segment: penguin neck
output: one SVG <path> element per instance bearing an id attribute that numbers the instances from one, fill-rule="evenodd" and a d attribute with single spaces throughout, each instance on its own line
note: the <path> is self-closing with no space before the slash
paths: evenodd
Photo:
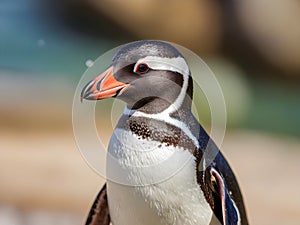
<path id="1" fill-rule="evenodd" d="M 199 146 L 198 138 L 201 128 L 191 112 L 192 99 L 193 89 L 193 82 L 191 77 L 189 76 L 187 83 L 185 88 L 182 88 L 183 95 L 177 97 L 174 103 L 168 104 L 160 99 L 152 99 L 145 104 L 136 109 L 129 109 L 128 106 L 126 107 L 122 117 L 121 118 L 118 125 L 120 127 L 127 121 L 136 121 L 138 122 L 141 117 L 146 119 L 150 119 L 150 121 L 160 121 L 170 125 L 178 128 L 185 133 L 197 148 L 201 147 Z M 160 110 L 158 110 L 154 113 L 148 109 L 153 110 L 157 104 Z M 159 106 L 162 103 L 166 104 L 164 107 Z"/>
<path id="2" fill-rule="evenodd" d="M 169 99 L 161 97 L 148 97 L 141 100 L 131 107 L 127 106 L 127 112 L 131 112 L 131 114 L 136 112 L 137 115 L 159 115 L 170 116 L 175 114 L 190 113 L 191 109 L 193 93 L 193 81 L 190 75 L 183 83 L 183 85 L 179 94 L 177 97 L 172 96 L 170 97 L 175 99 Z"/>
<path id="3" fill-rule="evenodd" d="M 168 104 L 166 109 L 160 112 L 151 114 L 139 110 L 148 107 L 153 108 L 153 104 L 155 105 L 161 103 L 160 100 L 150 101 L 152 102 L 136 110 L 129 109 L 126 107 L 124 112 L 117 126 L 119 128 L 124 128 L 124 124 L 128 124 L 132 123 L 136 126 L 143 126 L 147 125 L 150 130 L 152 129 L 157 130 L 161 130 L 161 131 L 169 126 L 178 128 L 182 132 L 188 137 L 196 148 L 199 148 L 198 138 L 200 130 L 199 125 L 197 121 L 194 117 L 191 111 L 191 98 L 188 96 L 186 96 L 180 107 L 175 111 L 170 112 L 172 113 L 165 113 L 168 108 Z M 169 128 L 164 131 L 168 132 Z M 170 129 L 170 130 L 174 130 L 174 128 Z M 128 127 L 124 129 L 129 129 Z"/>

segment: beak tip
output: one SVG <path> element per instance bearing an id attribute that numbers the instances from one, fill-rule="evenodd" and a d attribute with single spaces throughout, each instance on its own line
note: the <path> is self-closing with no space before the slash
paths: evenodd
<path id="1" fill-rule="evenodd" d="M 93 79 L 92 81 L 91 81 L 86 85 L 84 87 L 81 92 L 80 97 L 81 104 L 83 101 L 83 99 L 90 99 L 88 98 L 91 93 L 90 88 L 91 90 L 91 88 L 94 83 Z"/>
<path id="2" fill-rule="evenodd" d="M 82 92 L 80 96 L 80 102 L 83 103 L 83 101 L 86 97 L 87 96 L 86 92 Z"/>
<path id="3" fill-rule="evenodd" d="M 84 100 L 97 100 L 96 96 L 97 94 L 97 92 L 95 92 L 85 91 L 87 92 L 83 92 L 80 97 L 81 104 Z"/>

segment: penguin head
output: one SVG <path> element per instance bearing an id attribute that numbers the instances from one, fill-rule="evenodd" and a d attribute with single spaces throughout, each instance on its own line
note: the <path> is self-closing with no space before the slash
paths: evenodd
<path id="1" fill-rule="evenodd" d="M 192 97 L 192 80 L 190 76 L 190 71 L 185 59 L 175 47 L 168 43 L 160 41 L 139 41 L 137 42 L 129 43 L 119 50 L 113 58 L 111 66 L 104 72 L 88 83 L 82 90 L 81 97 L 90 100 L 99 100 L 111 97 L 119 98 L 127 103 L 127 107 L 136 110 L 143 110 L 150 113 L 161 112 L 173 104 L 176 107 L 180 107 L 183 103 L 187 95 L 190 100 Z"/>

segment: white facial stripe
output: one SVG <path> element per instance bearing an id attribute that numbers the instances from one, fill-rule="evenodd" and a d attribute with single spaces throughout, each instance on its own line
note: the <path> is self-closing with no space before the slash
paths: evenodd
<path id="1" fill-rule="evenodd" d="M 184 58 L 180 57 L 174 58 L 167 58 L 152 56 L 148 56 L 146 57 L 141 59 L 137 61 L 136 65 L 135 63 L 134 71 L 136 71 L 137 68 L 136 67 L 141 63 L 146 63 L 151 69 L 156 70 L 165 70 L 170 71 L 177 72 L 184 75 L 189 75 L 189 70 L 188 66 L 185 61 Z"/>

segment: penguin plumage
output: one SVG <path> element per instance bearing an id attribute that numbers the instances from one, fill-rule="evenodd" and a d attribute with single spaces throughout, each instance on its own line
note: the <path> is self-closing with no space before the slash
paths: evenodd
<path id="1" fill-rule="evenodd" d="M 211 225 L 215 224 L 232 225 L 248 225 L 242 196 L 236 179 L 230 167 L 216 145 L 192 114 L 191 109 L 193 93 L 193 82 L 188 65 L 181 53 L 171 44 L 160 41 L 138 41 L 126 45 L 119 50 L 112 60 L 112 65 L 104 72 L 88 83 L 82 90 L 81 97 L 85 99 L 96 100 L 112 97 L 119 98 L 128 104 L 114 131 L 108 148 L 107 171 L 108 180 L 95 200 L 85 225 L 131 225 L 135 224 L 142 225 Z"/>

